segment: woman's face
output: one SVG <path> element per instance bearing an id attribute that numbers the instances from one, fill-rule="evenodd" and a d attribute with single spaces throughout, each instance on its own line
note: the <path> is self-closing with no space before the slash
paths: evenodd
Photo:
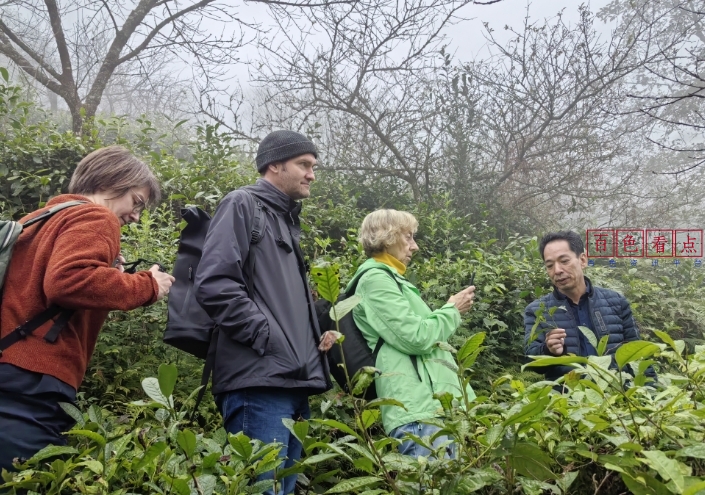
<path id="1" fill-rule="evenodd" d="M 398 243 L 391 247 L 386 251 L 395 258 L 402 262 L 406 266 L 408 266 L 414 252 L 418 250 L 418 247 L 414 239 L 414 233 L 408 232 L 410 233 L 403 233 Z"/>
<path id="2" fill-rule="evenodd" d="M 104 206 L 111 210 L 119 219 L 121 226 L 131 223 L 139 221 L 140 215 L 146 204 L 146 200 L 149 196 L 149 188 L 146 186 L 133 188 L 121 196 L 117 196 L 115 192 L 111 191 L 101 192 L 93 195 L 91 198 L 94 203 Z"/>

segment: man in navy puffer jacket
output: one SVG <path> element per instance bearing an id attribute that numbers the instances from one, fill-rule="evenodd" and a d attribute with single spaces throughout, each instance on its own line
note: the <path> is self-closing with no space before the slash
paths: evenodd
<path id="1" fill-rule="evenodd" d="M 640 339 L 630 305 L 624 296 L 614 291 L 592 285 L 582 272 L 588 262 L 582 238 L 571 230 L 546 234 L 541 240 L 539 247 L 547 273 L 554 287 L 554 291 L 529 304 L 525 310 L 525 336 L 526 354 L 530 356 L 546 355 L 559 356 L 570 353 L 581 356 L 597 355 L 597 351 L 591 340 L 598 342 L 603 336 L 608 335 L 606 353 L 613 355 L 619 346 L 624 343 Z M 556 380 L 575 368 L 556 365 L 541 368 L 548 380 Z M 534 331 L 535 339 L 530 341 L 540 304 L 544 304 L 543 316 L 547 321 L 542 321 Z M 588 338 L 577 326 L 587 327 L 596 339 Z M 655 379 L 655 373 L 650 366 L 645 375 Z M 549 310 L 553 307 L 558 307 L 551 316 Z"/>

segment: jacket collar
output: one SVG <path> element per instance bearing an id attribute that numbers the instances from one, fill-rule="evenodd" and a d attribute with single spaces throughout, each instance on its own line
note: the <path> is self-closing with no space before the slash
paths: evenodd
<path id="1" fill-rule="evenodd" d="M 588 277 L 584 276 L 586 287 L 586 291 L 588 298 L 592 298 L 593 292 L 593 287 L 591 282 Z M 553 289 L 553 293 L 555 298 L 562 301 L 567 300 L 567 296 L 559 291 L 554 284 Z"/>
<path id="2" fill-rule="evenodd" d="M 294 217 L 298 216 L 302 207 L 301 203 L 293 200 L 287 195 L 281 191 L 268 181 L 259 177 L 253 187 L 253 191 L 262 202 L 269 208 L 281 213 L 289 213 Z"/>

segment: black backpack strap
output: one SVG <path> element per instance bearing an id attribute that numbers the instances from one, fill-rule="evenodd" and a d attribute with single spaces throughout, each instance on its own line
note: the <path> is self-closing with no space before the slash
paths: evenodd
<path id="1" fill-rule="evenodd" d="M 73 310 L 66 310 L 56 305 L 52 305 L 41 312 L 25 323 L 17 327 L 10 333 L 0 340 L 0 354 L 9 347 L 32 334 L 45 323 L 57 315 L 60 315 L 44 338 L 48 343 L 54 343 L 58 337 L 61 330 L 66 324 L 74 312 Z"/>
<path id="2" fill-rule="evenodd" d="M 370 267 L 361 272 L 360 274 L 353 283 L 349 290 L 346 291 L 346 295 L 349 296 L 355 293 L 359 281 L 365 273 L 369 271 L 374 269 L 378 269 L 383 271 L 393 279 L 397 285 L 401 293 L 403 293 L 402 285 L 391 272 L 383 268 L 377 267 Z M 380 336 L 373 351 L 373 356 L 376 362 L 377 356 L 381 348 L 385 342 Z M 417 376 L 418 374 L 418 370 L 416 366 L 415 356 L 412 356 L 415 369 L 417 370 Z"/>
<path id="3" fill-rule="evenodd" d="M 190 422 L 193 423 L 197 415 L 199 406 L 203 399 L 214 368 L 215 358 L 216 353 L 215 352 L 216 343 L 218 336 L 218 330 L 216 326 L 210 333 L 209 342 L 209 347 L 201 377 L 201 387 L 196 397 L 194 407 L 191 415 Z"/>
<path id="4" fill-rule="evenodd" d="M 266 207 L 262 203 L 256 196 L 245 189 L 243 189 L 250 197 L 254 205 L 254 210 L 251 227 L 250 247 L 246 263 L 245 270 L 247 290 L 250 299 L 254 299 L 254 281 L 255 261 L 256 259 L 253 246 L 259 243 L 263 237 L 264 233 Z"/>
<path id="5" fill-rule="evenodd" d="M 54 343 L 57 339 L 61 331 L 66 325 L 73 314 L 75 310 L 64 309 L 56 305 L 52 305 L 47 308 L 23 324 L 18 326 L 10 333 L 0 340 L 0 354 L 9 347 L 32 334 L 45 323 L 53 318 L 58 314 L 59 316 L 43 339 L 49 343 Z M 87 203 L 88 201 L 76 200 L 58 204 L 22 224 L 23 229 L 37 223 L 43 222 L 61 210 L 71 207 Z"/>

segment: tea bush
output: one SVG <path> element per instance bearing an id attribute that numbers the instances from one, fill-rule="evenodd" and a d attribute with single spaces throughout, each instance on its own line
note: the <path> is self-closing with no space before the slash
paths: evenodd
<path id="1" fill-rule="evenodd" d="M 518 236 L 498 239 L 496 225 L 456 214 L 447 196 L 437 196 L 431 203 L 415 204 L 404 190 L 389 190 L 390 183 L 320 171 L 303 211 L 303 249 L 310 261 L 335 270 L 342 287 L 365 258 L 355 236 L 363 217 L 376 206 L 410 210 L 419 220 L 419 251 L 406 274 L 432 307 L 439 307 L 476 273 L 477 301 L 450 342 L 458 362 L 448 364 L 479 393 L 474 403 L 444 395 L 438 424 L 457 439 L 459 458 L 406 458 L 395 453 L 397 441 L 384 436 L 379 424 L 380 407 L 400 407 L 392 401 L 365 402 L 344 394 L 339 388 L 312 399 L 313 419 L 288 425 L 304 446 L 305 456 L 296 468 L 301 493 L 427 494 L 500 493 L 589 493 L 686 494 L 705 493 L 703 411 L 705 352 L 701 346 L 705 319 L 705 307 L 700 296 L 705 273 L 691 265 L 630 268 L 591 267 L 587 272 L 596 284 L 621 290 L 630 301 L 645 341 L 621 348 L 616 359 L 634 364 L 634 377 L 609 369 L 606 358 L 553 358 L 577 367 L 566 379 L 567 394 L 555 393 L 523 355 L 523 308 L 550 289 L 534 238 Z M 49 447 L 23 465 L 20 473 L 5 476 L 9 491 L 44 493 L 258 493 L 263 486 L 249 484 L 256 475 L 279 465 L 277 445 L 262 445 L 241 435 L 226 435 L 211 397 L 202 402 L 196 423 L 189 422 L 203 363 L 160 342 L 166 319 L 165 302 L 128 313 L 112 312 L 104 327 L 78 398 L 79 410 L 66 406 L 77 422 L 66 447 Z M 120 118 L 94 121 L 92 131 L 81 137 L 65 132 L 24 99 L 16 88 L 0 81 L 0 204 L 4 217 L 17 217 L 42 205 L 49 196 L 65 191 L 70 174 L 80 158 L 97 147 L 114 143 L 126 145 L 148 161 L 162 182 L 165 201 L 123 230 L 123 253 L 128 260 L 144 258 L 172 268 L 181 226 L 180 207 L 194 203 L 212 214 L 223 194 L 258 178 L 248 154 L 216 126 L 175 124 L 164 133 L 147 117 L 132 123 Z M 653 360 L 660 370 L 656 388 L 645 385 L 642 370 Z M 368 386 L 374 373 L 370 369 L 354 379 L 360 387 Z"/>

